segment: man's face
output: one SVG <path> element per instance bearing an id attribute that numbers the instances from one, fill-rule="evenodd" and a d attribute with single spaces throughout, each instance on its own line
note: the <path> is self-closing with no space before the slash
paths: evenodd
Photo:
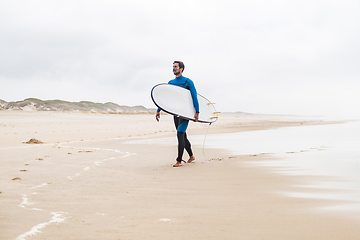
<path id="1" fill-rule="evenodd" d="M 179 64 L 180 63 L 174 63 L 173 66 L 173 71 L 174 75 L 177 75 L 181 73 L 183 71 L 180 71 Z"/>

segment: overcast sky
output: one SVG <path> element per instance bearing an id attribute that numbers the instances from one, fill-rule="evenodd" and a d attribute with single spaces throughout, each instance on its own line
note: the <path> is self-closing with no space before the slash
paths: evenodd
<path id="1" fill-rule="evenodd" d="M 193 80 L 199 93 L 214 101 L 219 111 L 239 111 L 257 113 L 360 117 L 360 1 L 298 0 L 283 1 L 235 0 L 191 0 L 180 1 L 158 0 L 78 1 L 0 0 L 0 99 L 7 101 L 17 101 L 32 97 L 45 100 L 56 99 L 75 101 L 114 102 L 121 105 L 139 105 L 154 107 L 150 97 L 151 88 L 158 83 L 167 82 L 173 78 L 172 66 L 173 60 L 183 60 L 186 67 L 183 75 Z"/>

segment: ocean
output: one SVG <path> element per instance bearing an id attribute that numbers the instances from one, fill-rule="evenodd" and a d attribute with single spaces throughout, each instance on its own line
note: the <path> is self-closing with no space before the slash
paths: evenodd
<path id="1" fill-rule="evenodd" d="M 206 148 L 218 148 L 227 150 L 229 154 L 238 155 L 258 155 L 271 156 L 271 158 L 258 161 L 253 161 L 247 163 L 251 166 L 260 166 L 268 168 L 269 171 L 273 171 L 279 174 L 305 176 L 313 176 L 312 181 L 304 181 L 304 184 L 297 186 L 300 191 L 280 193 L 290 197 L 319 199 L 340 200 L 341 204 L 325 207 L 335 210 L 360 211 L 360 121 L 353 121 L 339 124 L 332 124 L 279 128 L 275 129 L 244 132 L 217 134 L 201 135 L 193 135 L 189 136 L 191 143 L 198 146 L 204 146 L 204 154 L 206 155 Z M 165 137 L 151 140 L 139 140 L 131 142 L 168 145 L 173 145 L 177 144 L 176 137 Z"/>
<path id="2" fill-rule="evenodd" d="M 292 197 L 321 199 L 340 200 L 344 203 L 325 208 L 327 209 L 353 211 L 360 211 L 360 121 L 354 121 L 341 124 L 334 124 L 294 127 L 290 127 L 259 131 L 245 132 L 211 135 L 207 136 L 205 146 L 205 153 L 207 147 L 228 149 L 232 154 L 245 155 L 271 154 L 273 160 L 253 161 L 248 164 L 268 167 L 270 171 L 288 175 L 315 176 L 313 179 L 320 179 L 322 180 L 307 182 L 300 186 L 298 186 L 301 190 L 297 192 L 287 192 L 282 194 Z M 193 139 L 194 143 L 200 144 L 201 136 L 197 136 Z M 318 176 L 324 178 L 316 178 Z"/>

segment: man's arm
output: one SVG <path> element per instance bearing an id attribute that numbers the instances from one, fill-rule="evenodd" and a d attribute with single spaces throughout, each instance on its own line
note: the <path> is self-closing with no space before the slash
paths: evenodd
<path id="1" fill-rule="evenodd" d="M 194 107 L 196 112 L 194 116 L 195 120 L 195 122 L 197 122 L 199 117 L 199 105 L 197 96 L 197 92 L 194 84 L 191 80 L 189 86 L 191 94 L 193 101 Z"/>
<path id="2" fill-rule="evenodd" d="M 194 122 L 198 122 L 199 115 L 198 111 L 197 114 L 196 112 L 194 116 L 195 120 Z"/>
<path id="3" fill-rule="evenodd" d="M 155 116 L 157 121 L 159 122 L 160 118 L 160 111 L 156 111 L 156 116 Z"/>

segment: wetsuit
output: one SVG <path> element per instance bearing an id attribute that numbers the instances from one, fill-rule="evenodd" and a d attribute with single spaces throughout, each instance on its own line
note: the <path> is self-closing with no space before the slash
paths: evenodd
<path id="1" fill-rule="evenodd" d="M 177 130 L 178 146 L 178 156 L 176 160 L 177 162 L 181 162 L 182 160 L 183 153 L 184 149 L 188 152 L 189 156 L 193 155 L 191 148 L 191 144 L 187 138 L 186 131 L 188 126 L 189 120 L 187 120 L 177 116 L 174 116 L 174 123 Z M 190 90 L 191 95 L 193 100 L 194 107 L 196 112 L 199 113 L 199 105 L 197 97 L 197 92 L 195 87 L 193 81 L 188 78 L 181 76 L 180 77 L 176 77 L 175 79 L 169 81 L 168 84 L 176 85 L 187 89 Z M 156 110 L 159 112 L 160 110 L 161 109 Z"/>

